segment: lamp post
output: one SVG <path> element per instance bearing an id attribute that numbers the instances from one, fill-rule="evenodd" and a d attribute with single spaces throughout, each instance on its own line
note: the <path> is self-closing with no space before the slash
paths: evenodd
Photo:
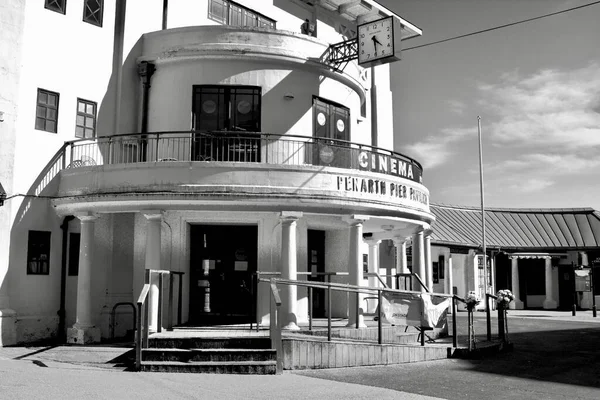
<path id="1" fill-rule="evenodd" d="M 485 233 L 486 229 L 485 220 L 484 195 L 483 167 L 482 139 L 481 128 L 481 118 L 482 117 L 478 116 L 478 130 L 479 152 L 480 181 L 481 212 L 482 234 L 483 267 L 484 282 L 483 289 L 484 293 L 482 294 L 484 297 L 487 292 L 488 294 L 488 274 L 486 244 L 486 237 Z"/>

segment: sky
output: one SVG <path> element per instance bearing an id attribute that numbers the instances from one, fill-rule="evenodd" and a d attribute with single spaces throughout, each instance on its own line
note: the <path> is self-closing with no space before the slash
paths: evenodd
<path id="1" fill-rule="evenodd" d="M 431 203 L 473 206 L 481 206 L 477 117 L 481 115 L 485 207 L 503 208 L 557 208 L 590 207 L 600 210 L 600 4 L 541 19 L 456 40 L 411 50 L 412 47 L 591 3 L 595 0 L 380 0 L 379 2 L 423 30 L 423 36 L 403 42 L 402 60 L 391 64 L 394 116 L 395 150 L 418 160 L 424 167 L 424 185 L 429 189 Z"/>

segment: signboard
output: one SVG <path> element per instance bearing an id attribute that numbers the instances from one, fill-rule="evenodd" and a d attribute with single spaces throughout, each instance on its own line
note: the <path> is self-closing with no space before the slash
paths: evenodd
<path id="1" fill-rule="evenodd" d="M 578 269 L 574 270 L 575 274 L 575 291 L 582 292 L 591 292 L 591 277 L 589 268 L 585 268 L 583 269 Z"/>
<path id="2" fill-rule="evenodd" d="M 421 326 L 421 323 L 423 312 L 422 302 L 420 294 L 387 292 L 382 292 L 382 299 L 381 310 L 384 317 L 388 322 L 395 325 L 414 326 Z"/>

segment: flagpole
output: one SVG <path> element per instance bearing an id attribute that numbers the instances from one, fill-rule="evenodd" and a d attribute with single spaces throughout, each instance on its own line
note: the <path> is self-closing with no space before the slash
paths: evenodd
<path id="1" fill-rule="evenodd" d="M 481 210 L 482 230 L 482 244 L 483 258 L 484 280 L 484 297 L 488 290 L 488 273 L 486 251 L 486 231 L 485 218 L 484 195 L 483 165 L 482 141 L 481 126 L 481 118 L 482 117 L 478 116 L 478 128 L 479 150 L 480 183 Z"/>

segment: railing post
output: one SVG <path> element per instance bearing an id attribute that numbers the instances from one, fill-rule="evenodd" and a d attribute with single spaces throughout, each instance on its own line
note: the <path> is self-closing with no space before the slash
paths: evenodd
<path id="1" fill-rule="evenodd" d="M 498 328 L 499 338 L 502 342 L 506 342 L 506 337 L 504 328 L 505 324 L 505 310 L 501 307 L 500 306 L 497 310 L 498 314 Z"/>
<path id="2" fill-rule="evenodd" d="M 356 311 L 355 315 L 356 319 L 355 326 L 356 329 L 359 329 L 359 324 L 360 306 L 360 294 L 357 290 L 356 295 Z"/>
<path id="3" fill-rule="evenodd" d="M 331 320 L 332 310 L 331 289 L 330 282 L 327 288 L 327 292 L 328 312 L 328 341 L 331 341 Z"/>
<path id="4" fill-rule="evenodd" d="M 135 339 L 136 343 L 136 369 L 138 372 L 141 368 L 142 341 L 142 311 L 143 303 L 138 302 L 137 305 L 138 310 L 137 314 L 136 327 L 136 335 Z"/>
<path id="5" fill-rule="evenodd" d="M 169 289 L 168 310 L 168 314 L 167 329 L 171 331 L 173 328 L 173 280 L 174 274 L 170 273 L 169 274 Z"/>
<path id="6" fill-rule="evenodd" d="M 309 331 L 312 331 L 313 321 L 313 289 L 312 287 L 308 287 L 309 307 Z"/>
<path id="7" fill-rule="evenodd" d="M 178 274 L 178 282 L 179 286 L 178 291 L 178 305 L 177 320 L 177 324 L 181 326 L 182 316 L 182 274 Z"/>
<path id="8" fill-rule="evenodd" d="M 473 312 L 472 310 L 468 310 L 468 339 L 469 343 L 468 344 L 468 349 L 470 353 L 473 349 L 473 333 L 472 324 Z"/>
<path id="9" fill-rule="evenodd" d="M 159 160 L 159 133 L 156 133 L 156 142 L 155 151 L 156 149 L 155 161 L 158 162 Z"/>
<path id="10" fill-rule="evenodd" d="M 491 329 L 491 325 L 490 304 L 490 297 L 488 293 L 485 294 L 486 302 L 486 321 L 487 337 L 487 341 L 491 341 L 492 340 Z"/>
<path id="11" fill-rule="evenodd" d="M 458 347 L 457 334 L 457 319 L 456 304 L 456 300 L 453 296 L 452 299 L 452 314 L 453 326 L 452 331 L 453 329 L 453 346 L 454 348 Z"/>
<path id="12" fill-rule="evenodd" d="M 280 302 L 277 304 L 276 294 L 278 289 L 275 283 L 271 280 L 270 311 L 270 328 L 271 344 L 274 348 L 276 352 L 276 373 L 281 374 L 283 370 L 283 354 L 281 330 L 281 324 L 279 312 Z"/>
<path id="13" fill-rule="evenodd" d="M 149 302 L 147 297 L 144 303 L 144 319 L 143 338 L 142 347 L 145 348 L 149 347 L 148 346 L 149 326 Z"/>
<path id="14" fill-rule="evenodd" d="M 378 325 L 378 344 L 382 344 L 382 317 L 381 313 L 382 295 L 382 290 L 378 290 L 378 304 L 376 309 Z"/>
<path id="15" fill-rule="evenodd" d="M 158 292 L 158 297 L 157 328 L 157 332 L 162 332 L 162 324 L 163 304 L 163 272 L 159 273 Z"/>

